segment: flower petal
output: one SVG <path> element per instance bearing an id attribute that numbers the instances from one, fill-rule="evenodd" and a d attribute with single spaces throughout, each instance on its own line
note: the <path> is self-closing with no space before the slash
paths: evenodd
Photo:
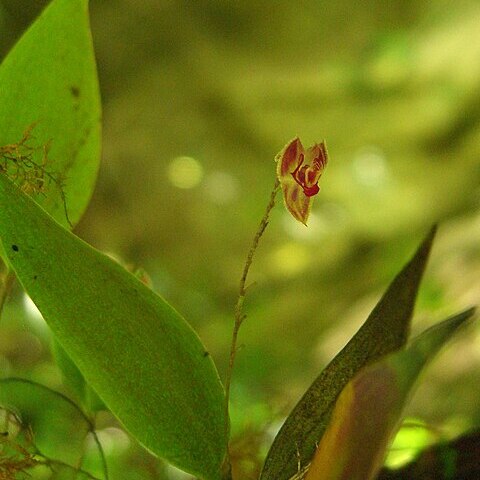
<path id="1" fill-rule="evenodd" d="M 299 186 L 294 180 L 293 184 L 292 182 L 281 184 L 282 188 L 285 206 L 295 219 L 306 225 L 311 208 L 313 197 L 308 197 L 304 192 L 301 186 Z"/>
<path id="2" fill-rule="evenodd" d="M 290 177 L 290 173 L 294 171 L 297 167 L 300 155 L 305 155 L 305 151 L 301 142 L 299 138 L 296 137 L 288 143 L 276 157 L 277 165 L 277 174 L 279 178 L 280 182 L 282 182 L 282 178 L 287 179 Z"/>

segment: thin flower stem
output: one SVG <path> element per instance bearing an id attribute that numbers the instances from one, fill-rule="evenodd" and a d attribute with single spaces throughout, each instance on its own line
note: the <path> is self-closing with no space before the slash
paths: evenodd
<path id="1" fill-rule="evenodd" d="M 256 250 L 260 240 L 268 224 L 271 211 L 275 204 L 275 200 L 280 184 L 277 178 L 270 195 L 270 199 L 258 228 L 247 256 L 240 282 L 239 291 L 234 313 L 234 324 L 229 358 L 229 362 L 225 382 L 225 415 L 227 427 L 227 437 L 229 428 L 229 412 L 230 390 L 232 377 L 236 356 L 239 330 L 246 316 L 243 312 L 243 306 L 248 288 L 246 285 L 248 275 L 253 259 Z M 224 479 L 227 480 L 231 479 L 230 462 L 230 455 L 228 452 L 226 463 L 228 463 Z"/>

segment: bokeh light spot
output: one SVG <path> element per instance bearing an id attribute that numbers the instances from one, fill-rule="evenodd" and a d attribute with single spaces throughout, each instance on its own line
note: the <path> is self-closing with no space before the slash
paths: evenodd
<path id="1" fill-rule="evenodd" d="M 311 259 L 309 255 L 306 247 L 293 242 L 289 242 L 282 245 L 272 252 L 271 257 L 271 268 L 275 274 L 283 276 L 293 276 L 299 274 L 306 269 Z"/>
<path id="2" fill-rule="evenodd" d="M 385 185 L 389 179 L 389 175 L 388 166 L 383 152 L 376 148 L 367 148 L 361 150 L 354 159 L 352 166 L 353 174 L 358 183 L 368 187 L 380 187 Z"/>
<path id="3" fill-rule="evenodd" d="M 23 305 L 25 310 L 27 314 L 27 317 L 31 324 L 42 329 L 46 329 L 48 328 L 43 317 L 41 313 L 35 304 L 29 296 L 25 293 L 23 296 Z"/>
<path id="4" fill-rule="evenodd" d="M 185 156 L 181 156 L 173 159 L 168 167 L 167 174 L 169 180 L 175 187 L 183 189 L 190 189 L 195 187 L 202 181 L 203 175 L 203 168 L 200 162 L 192 157 Z"/>
<path id="5" fill-rule="evenodd" d="M 216 171 L 209 174 L 206 178 L 205 184 L 207 193 L 213 203 L 221 205 L 227 204 L 233 201 L 238 195 L 239 187 L 238 180 L 230 174 L 222 171 Z"/>
<path id="6" fill-rule="evenodd" d="M 299 241 L 317 241 L 322 238 L 328 233 L 329 229 L 328 225 L 322 217 L 315 213 L 310 214 L 308 223 L 308 227 L 306 227 L 295 220 L 293 218 L 290 214 L 285 213 L 282 218 L 282 225 L 286 233 L 296 240 Z"/>
<path id="7" fill-rule="evenodd" d="M 406 419 L 401 428 L 396 435 L 392 444 L 385 463 L 390 468 L 394 469 L 399 468 L 413 460 L 420 452 L 433 442 L 434 438 L 434 432 L 429 429 L 421 420 L 411 419 Z"/>
<path id="8" fill-rule="evenodd" d="M 118 455 L 128 450 L 131 444 L 130 438 L 128 436 L 123 430 L 115 427 L 107 427 L 96 432 L 97 436 L 101 443 L 104 451 L 108 454 L 113 455 L 113 454 Z M 98 447 L 91 434 L 88 438 L 88 449 L 96 452 Z"/>

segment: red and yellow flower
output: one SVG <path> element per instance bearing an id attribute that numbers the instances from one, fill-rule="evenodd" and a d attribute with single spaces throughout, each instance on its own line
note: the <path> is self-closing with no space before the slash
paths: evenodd
<path id="1" fill-rule="evenodd" d="M 326 146 L 324 141 L 305 149 L 297 136 L 285 146 L 275 159 L 277 163 L 277 175 L 281 186 L 286 207 L 295 219 L 306 225 L 313 201 L 313 197 L 319 192 L 320 188 L 318 182 L 325 168 L 328 161 L 328 156 Z"/>

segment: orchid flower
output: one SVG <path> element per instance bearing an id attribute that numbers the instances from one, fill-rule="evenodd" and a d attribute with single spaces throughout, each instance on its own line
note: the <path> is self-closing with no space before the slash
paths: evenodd
<path id="1" fill-rule="evenodd" d="M 319 192 L 320 188 L 318 182 L 327 164 L 328 158 L 325 142 L 318 143 L 305 150 L 299 138 L 297 136 L 285 146 L 275 159 L 277 163 L 277 175 L 282 189 L 285 205 L 287 209 L 295 219 L 306 225 L 313 201 L 313 197 Z"/>

